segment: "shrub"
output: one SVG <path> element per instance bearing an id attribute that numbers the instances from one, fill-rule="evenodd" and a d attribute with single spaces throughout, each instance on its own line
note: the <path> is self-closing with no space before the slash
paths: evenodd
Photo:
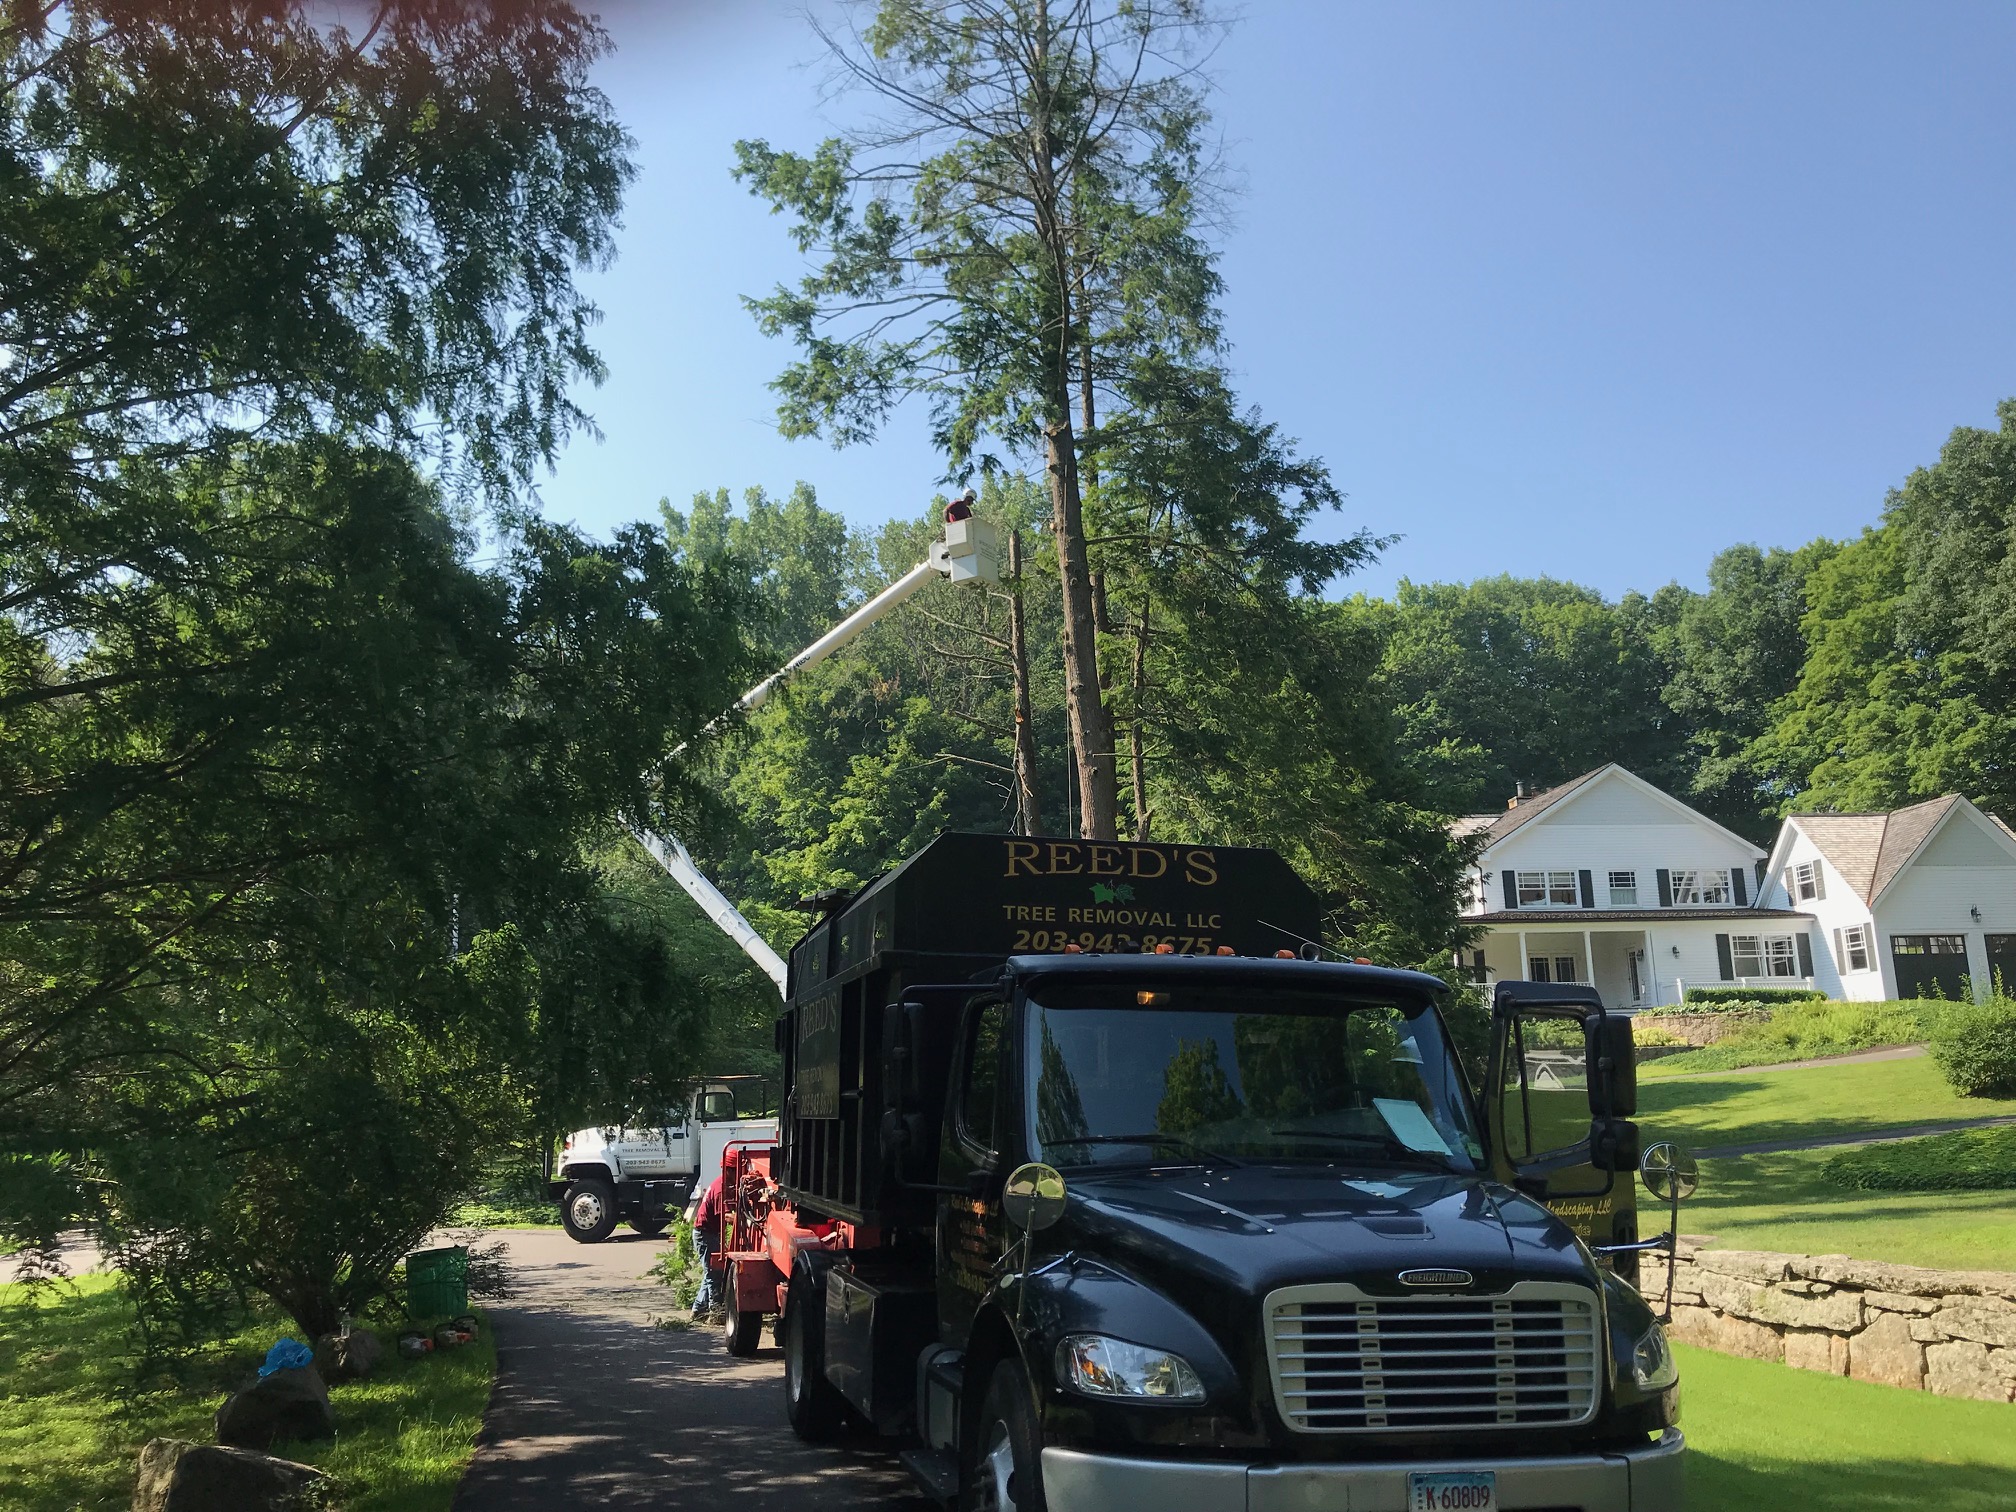
<path id="1" fill-rule="evenodd" d="M 1949 1085 L 1961 1096 L 1990 1097 L 2016 1097 L 2016 1000 L 1999 993 L 1980 1004 L 1954 1004 L 1945 1006 L 1936 1019 L 1931 1049 Z"/>
<path id="2" fill-rule="evenodd" d="M 2016 1125 L 1853 1147 L 1833 1156 L 1823 1167 L 1824 1178 L 1838 1186 L 1865 1191 L 1950 1191 L 2016 1189 Z"/>
<path id="3" fill-rule="evenodd" d="M 1826 1000 L 1826 992 L 1812 988 L 1784 988 L 1733 986 L 1729 987 L 1689 987 L 1683 993 L 1683 1005 L 1691 1008 L 1722 1004 L 1746 1006 L 1769 1005 Z"/>
<path id="4" fill-rule="evenodd" d="M 1641 1048 L 1685 1045 L 1689 1042 L 1681 1036 L 1670 1031 L 1658 1028 L 1633 1024 L 1633 1039 L 1636 1046 Z"/>

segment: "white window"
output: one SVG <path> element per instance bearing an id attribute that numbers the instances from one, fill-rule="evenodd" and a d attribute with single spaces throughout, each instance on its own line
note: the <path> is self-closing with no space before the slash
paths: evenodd
<path id="1" fill-rule="evenodd" d="M 1676 907 L 1728 906 L 1731 900 L 1729 875 L 1726 871 L 1683 869 L 1671 871 L 1672 905 Z"/>
<path id="2" fill-rule="evenodd" d="M 1576 874 L 1571 871 L 1523 871 L 1516 874 L 1517 903 L 1519 908 L 1542 907 L 1575 907 L 1579 905 Z"/>
<path id="3" fill-rule="evenodd" d="M 1608 896 L 1610 905 L 1614 907 L 1634 906 L 1638 903 L 1635 871 L 1621 871 L 1613 870 L 1608 873 Z"/>
<path id="4" fill-rule="evenodd" d="M 1529 964 L 1529 980 L 1543 983 L 1551 981 L 1550 959 L 1542 956 L 1531 957 Z"/>
<path id="5" fill-rule="evenodd" d="M 1737 978 L 1794 977 L 1799 976 L 1795 942 L 1792 936 L 1754 936 L 1739 935 L 1730 937 L 1733 973 Z"/>
<path id="6" fill-rule="evenodd" d="M 1560 956 L 1556 957 L 1534 956 L 1529 959 L 1529 980 L 1538 982 L 1574 983 L 1578 978 L 1578 962 L 1574 956 Z"/>
<path id="7" fill-rule="evenodd" d="M 1842 972 L 1859 972 L 1871 969 L 1873 954 L 1872 930 L 1869 925 L 1859 925 L 1844 929 L 1835 929 L 1836 959 Z"/>
<path id="8" fill-rule="evenodd" d="M 1824 883 L 1821 866 L 1818 862 L 1807 862 L 1791 868 L 1788 892 L 1795 901 L 1819 900 L 1825 898 Z"/>

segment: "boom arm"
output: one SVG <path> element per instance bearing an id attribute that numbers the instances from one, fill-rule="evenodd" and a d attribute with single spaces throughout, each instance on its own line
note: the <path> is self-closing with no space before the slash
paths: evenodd
<path id="1" fill-rule="evenodd" d="M 830 657 L 903 603 L 936 576 L 954 580 L 994 581 L 998 578 L 995 533 L 987 523 L 971 518 L 949 524 L 945 538 L 933 544 L 930 555 L 792 658 L 784 667 L 745 692 L 729 712 L 756 710 L 792 676 Z M 773 980 L 781 996 L 786 991 L 787 966 L 737 908 L 701 873 L 678 838 L 632 825 L 630 833 L 723 931 Z M 712 734 L 723 721 L 717 718 L 704 733 Z"/>

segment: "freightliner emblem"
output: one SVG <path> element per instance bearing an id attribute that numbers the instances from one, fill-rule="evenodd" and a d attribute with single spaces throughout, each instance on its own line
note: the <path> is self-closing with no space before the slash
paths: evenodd
<path id="1" fill-rule="evenodd" d="M 1399 1273 L 1398 1280 L 1404 1285 L 1422 1287 L 1459 1287 L 1471 1285 L 1474 1279 L 1470 1272 L 1458 1269 L 1416 1269 Z"/>

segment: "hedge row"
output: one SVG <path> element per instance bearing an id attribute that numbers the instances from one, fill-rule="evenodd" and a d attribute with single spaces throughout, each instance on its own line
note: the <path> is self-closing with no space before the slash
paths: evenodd
<path id="1" fill-rule="evenodd" d="M 1728 987 L 1688 987 L 1683 994 L 1683 1004 L 1688 1006 L 1730 1004 L 1753 1006 L 1827 1000 L 1827 993 L 1815 988 L 1785 988 L 1732 986 Z"/>

